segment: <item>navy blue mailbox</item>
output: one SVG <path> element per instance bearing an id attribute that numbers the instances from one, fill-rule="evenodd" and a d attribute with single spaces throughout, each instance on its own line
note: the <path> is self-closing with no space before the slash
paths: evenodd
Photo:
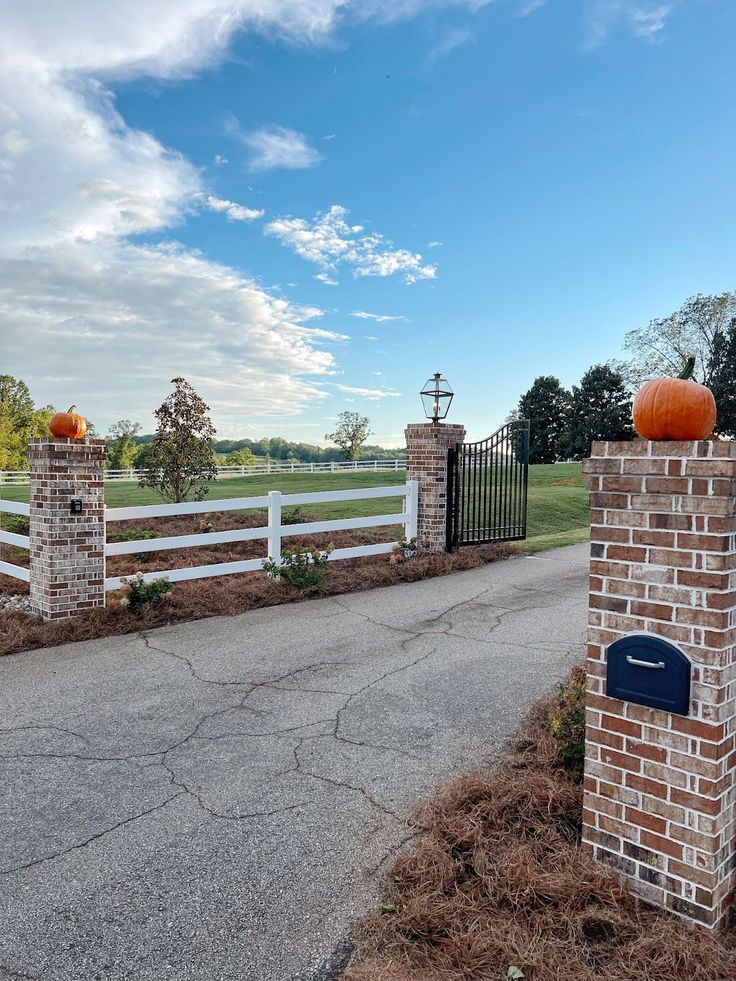
<path id="1" fill-rule="evenodd" d="M 672 644 L 655 636 L 644 634 L 636 634 L 619 639 L 607 648 L 607 693 L 609 697 L 620 699 L 682 715 L 689 714 L 691 675 L 691 663 L 685 654 Z"/>

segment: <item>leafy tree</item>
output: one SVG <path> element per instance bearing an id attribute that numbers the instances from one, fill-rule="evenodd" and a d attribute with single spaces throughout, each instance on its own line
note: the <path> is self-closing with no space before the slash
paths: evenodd
<path id="1" fill-rule="evenodd" d="M 141 462 L 147 473 L 139 482 L 140 486 L 153 488 L 166 500 L 177 503 L 187 500 L 191 494 L 195 500 L 202 500 L 209 491 L 207 483 L 217 478 L 216 458 L 209 442 L 216 432 L 209 416 L 209 407 L 184 378 L 178 377 L 172 380 L 175 389 L 155 412 L 158 425 L 153 441 L 145 448 Z"/>
<path id="2" fill-rule="evenodd" d="M 338 415 L 338 426 L 332 434 L 325 434 L 325 439 L 335 443 L 339 446 L 346 460 L 358 460 L 361 455 L 361 449 L 372 432 L 370 428 L 370 420 L 365 416 L 361 416 L 358 412 L 344 411 Z"/>
<path id="3" fill-rule="evenodd" d="M 695 378 L 709 387 L 720 366 L 720 360 L 725 354 L 724 340 L 730 326 L 736 316 L 736 292 L 728 292 L 714 296 L 697 295 L 686 300 L 682 307 L 667 317 L 653 320 L 648 325 L 629 332 L 626 336 L 624 347 L 634 356 L 625 365 L 627 381 L 637 387 L 649 378 L 661 375 L 677 376 L 690 355 L 696 356 Z"/>
<path id="4" fill-rule="evenodd" d="M 633 432 L 631 421 L 631 401 L 626 384 L 621 374 L 607 365 L 598 364 L 591 367 L 583 376 L 578 386 L 573 386 L 569 411 L 565 447 L 566 452 L 576 460 L 589 456 L 592 441 L 597 439 L 614 440 L 624 440 L 632 438 Z"/>
<path id="5" fill-rule="evenodd" d="M 226 464 L 230 465 L 245 466 L 252 466 L 255 462 L 255 457 L 251 449 L 245 448 L 244 448 L 228 453 L 225 459 Z"/>
<path id="6" fill-rule="evenodd" d="M 10 375 L 0 375 L 0 470 L 25 470 L 28 464 L 26 451 L 29 438 L 44 436 L 48 433 L 48 422 L 54 410 L 51 406 L 35 408 L 27 383 Z"/>
<path id="7" fill-rule="evenodd" d="M 715 346 L 716 365 L 710 380 L 710 387 L 716 400 L 717 414 L 716 432 L 736 438 L 736 318 L 733 318 L 727 330 L 719 338 Z"/>
<path id="8" fill-rule="evenodd" d="M 567 428 L 567 420 L 570 403 L 570 393 L 561 386 L 559 379 L 553 376 L 541 376 L 536 378 L 532 386 L 520 399 L 518 409 L 518 417 L 530 420 L 530 437 L 529 462 L 534 464 L 541 463 L 552 463 L 565 456 L 565 439 Z"/>
<path id="9" fill-rule="evenodd" d="M 109 451 L 108 462 L 110 469 L 117 470 L 133 469 L 139 450 L 134 438 L 142 431 L 140 424 L 127 419 L 121 419 L 111 425 L 107 437 L 107 442 Z"/>

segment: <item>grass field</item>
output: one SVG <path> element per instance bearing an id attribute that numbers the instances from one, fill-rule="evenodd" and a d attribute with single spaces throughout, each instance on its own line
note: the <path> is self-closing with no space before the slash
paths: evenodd
<path id="1" fill-rule="evenodd" d="M 580 464 L 532 465 L 529 470 L 528 538 L 525 547 L 534 551 L 585 540 L 589 533 L 588 496 L 583 481 Z M 406 478 L 403 472 L 371 472 L 318 474 L 277 474 L 223 479 L 212 484 L 209 500 L 263 495 L 270 490 L 279 490 L 286 494 L 402 484 Z M 391 513 L 400 510 L 401 501 L 396 498 L 378 498 L 307 506 L 306 510 L 322 518 L 333 518 Z M 155 493 L 132 482 L 109 482 L 106 486 L 106 504 L 114 507 L 161 503 Z M 28 501 L 28 487 L 1 486 L 0 498 L 17 501 Z"/>

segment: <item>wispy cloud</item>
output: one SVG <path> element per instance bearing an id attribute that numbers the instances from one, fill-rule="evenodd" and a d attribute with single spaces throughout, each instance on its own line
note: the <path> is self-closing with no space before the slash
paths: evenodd
<path id="1" fill-rule="evenodd" d="M 445 244 L 439 240 L 432 240 L 427 243 L 427 248 L 432 249 L 441 247 Z"/>
<path id="2" fill-rule="evenodd" d="M 455 27 L 447 30 L 439 40 L 434 44 L 429 53 L 429 59 L 431 63 L 437 62 L 440 58 L 447 55 L 455 49 L 465 44 L 473 42 L 476 39 L 473 33 L 468 27 Z"/>
<path id="3" fill-rule="evenodd" d="M 224 199 L 220 199 L 211 195 L 206 198 L 208 208 L 216 212 L 224 213 L 229 221 L 252 221 L 262 217 L 266 212 L 261 209 L 251 209 L 231 201 Z"/>
<path id="4" fill-rule="evenodd" d="M 341 384 L 336 384 L 335 387 L 339 390 L 347 394 L 355 395 L 369 400 L 376 401 L 388 398 L 400 397 L 401 393 L 392 390 L 382 389 L 375 389 L 360 387 L 349 386 Z"/>
<path id="5" fill-rule="evenodd" d="M 390 321 L 407 321 L 406 317 L 402 315 L 394 315 L 376 314 L 365 311 L 358 310 L 351 313 L 351 316 L 362 319 L 366 319 L 373 320 L 380 323 Z"/>
<path id="6" fill-rule="evenodd" d="M 362 225 L 349 225 L 346 220 L 348 209 L 334 204 L 327 212 L 317 214 L 313 220 L 285 217 L 269 222 L 265 227 L 265 233 L 276 238 L 301 257 L 319 266 L 322 274 L 326 274 L 332 279 L 339 265 L 351 267 L 354 277 L 385 277 L 399 273 L 408 285 L 424 279 L 434 279 L 437 274 L 436 266 L 424 264 L 421 254 L 395 248 L 392 242 L 379 233 L 367 233 Z"/>
<path id="7" fill-rule="evenodd" d="M 612 31 L 621 26 L 626 27 L 635 37 L 650 41 L 658 40 L 667 23 L 668 18 L 675 8 L 675 3 L 653 3 L 642 0 L 587 0 L 585 8 L 585 19 L 588 32 L 586 47 L 593 48 L 603 43 Z"/>
<path id="8" fill-rule="evenodd" d="M 236 131 L 239 138 L 250 149 L 251 153 L 248 166 L 251 172 L 260 172 L 277 169 L 296 170 L 309 168 L 318 164 L 322 158 L 318 151 L 309 145 L 306 136 L 294 130 L 275 124 L 271 124 L 249 132 Z"/>

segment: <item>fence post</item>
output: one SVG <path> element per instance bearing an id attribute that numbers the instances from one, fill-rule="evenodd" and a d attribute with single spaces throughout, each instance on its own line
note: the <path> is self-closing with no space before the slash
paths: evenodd
<path id="1" fill-rule="evenodd" d="M 407 481 L 407 494 L 405 498 L 405 513 L 404 534 L 406 539 L 413 540 L 417 538 L 418 522 L 418 493 L 419 485 L 417 480 L 413 479 Z"/>
<path id="2" fill-rule="evenodd" d="M 104 471 L 107 449 L 103 440 L 76 441 L 49 436 L 29 441 L 28 450 L 30 473 L 30 598 L 32 611 L 47 620 L 65 619 L 105 606 L 105 530 Z"/>
<path id="3" fill-rule="evenodd" d="M 268 545 L 269 557 L 279 565 L 281 561 L 281 526 L 282 522 L 281 503 L 281 492 L 277 490 L 273 490 L 268 493 L 269 502 L 268 509 Z"/>

